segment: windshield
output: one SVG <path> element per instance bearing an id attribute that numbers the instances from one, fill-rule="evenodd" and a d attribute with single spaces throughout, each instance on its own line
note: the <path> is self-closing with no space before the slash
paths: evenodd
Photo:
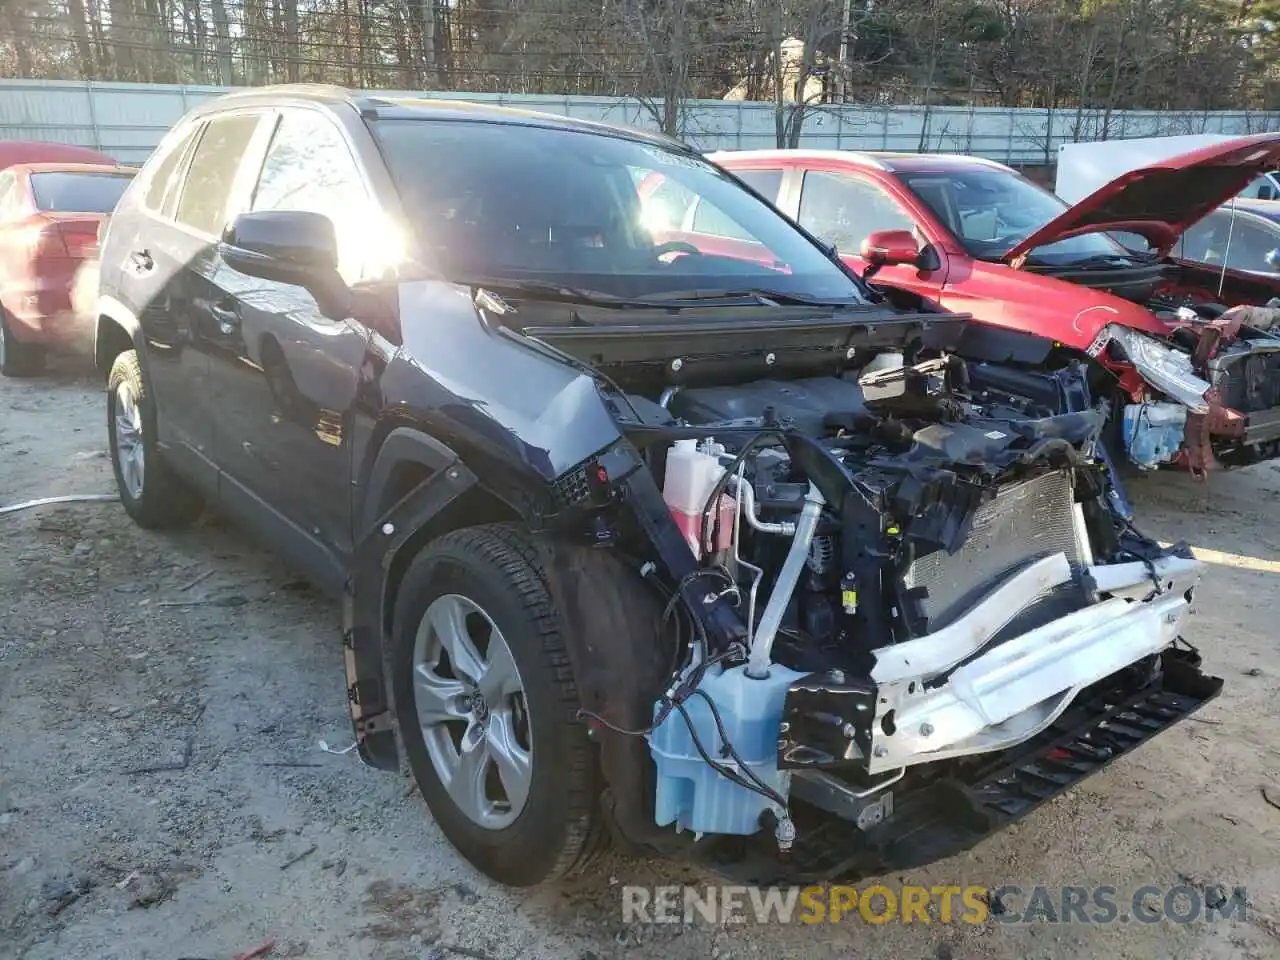
<path id="1" fill-rule="evenodd" d="M 863 302 L 859 284 L 769 206 L 704 159 L 660 146 L 589 132 L 498 123 L 424 120 L 381 120 L 372 125 L 422 252 L 452 278 L 480 277 L 549 283 L 630 299 L 684 291 L 761 290 L 825 300 Z"/>
<path id="2" fill-rule="evenodd" d="M 1023 240 L 1068 209 L 1068 205 L 1055 195 L 1011 171 L 985 169 L 906 174 L 901 177 L 916 196 L 931 209 L 940 222 L 946 225 L 969 253 L 977 259 L 998 260 Z M 1050 265 L 1063 265 L 1088 258 L 1127 255 L 1127 251 L 1104 233 L 1079 235 L 1034 249 L 1034 261 Z"/>
<path id="3" fill-rule="evenodd" d="M 32 190 L 38 210 L 46 212 L 89 213 L 110 214 L 133 177 L 130 173 L 40 172 L 31 174 L 30 179 Z"/>

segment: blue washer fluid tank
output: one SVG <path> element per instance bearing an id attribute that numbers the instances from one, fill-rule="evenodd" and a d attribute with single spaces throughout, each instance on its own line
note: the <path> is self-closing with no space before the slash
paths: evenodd
<path id="1" fill-rule="evenodd" d="M 1175 403 L 1127 404 L 1123 412 L 1123 427 L 1126 451 L 1133 462 L 1144 469 L 1150 469 L 1162 464 L 1172 462 L 1183 442 L 1187 411 L 1183 405 Z"/>
<path id="2" fill-rule="evenodd" d="M 705 763 L 695 746 L 687 723 L 679 711 L 674 709 L 648 737 L 657 772 L 655 819 L 659 827 L 676 823 L 678 830 L 704 834 L 752 835 L 760 829 L 760 814 L 777 805 L 761 794 L 739 786 Z M 747 678 L 744 665 L 726 669 L 712 667 L 698 686 L 716 703 L 727 737 L 748 768 L 785 798 L 789 793 L 790 773 L 777 769 L 777 751 L 785 696 L 789 686 L 804 675 L 772 663 L 767 679 Z M 712 712 L 703 697 L 691 696 L 683 704 L 707 754 L 730 769 L 738 769 L 738 764 L 724 755 L 723 744 Z M 655 704 L 655 720 L 660 708 Z"/>

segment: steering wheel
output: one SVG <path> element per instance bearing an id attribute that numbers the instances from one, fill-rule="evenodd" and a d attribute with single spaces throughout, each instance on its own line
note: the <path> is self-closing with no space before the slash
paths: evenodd
<path id="1" fill-rule="evenodd" d="M 672 240 L 655 245 L 654 250 L 654 256 L 659 259 L 673 253 L 683 253 L 687 255 L 701 256 L 702 252 L 697 247 L 690 243 L 684 241 Z"/>

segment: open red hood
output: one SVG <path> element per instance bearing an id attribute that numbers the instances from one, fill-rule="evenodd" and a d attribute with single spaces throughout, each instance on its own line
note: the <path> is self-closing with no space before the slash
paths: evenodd
<path id="1" fill-rule="evenodd" d="M 1033 249 L 1080 234 L 1107 231 L 1122 231 L 1142 235 L 1161 256 L 1167 254 L 1183 231 L 1241 192 L 1255 178 L 1280 166 L 1280 134 L 1270 133 L 1227 140 L 1174 157 L 1154 165 L 1126 172 L 1062 213 L 1008 251 L 1004 262 L 1015 263 Z"/>

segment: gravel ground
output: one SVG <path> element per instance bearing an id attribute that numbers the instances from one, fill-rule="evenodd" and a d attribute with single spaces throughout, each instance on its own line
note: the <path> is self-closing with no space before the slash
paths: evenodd
<path id="1" fill-rule="evenodd" d="M 1019 885 L 1242 885 L 1250 897 L 1246 918 L 1207 924 L 866 925 L 855 918 L 838 926 L 623 926 L 619 885 L 707 882 L 680 865 L 610 859 L 572 886 L 521 894 L 488 884 L 451 852 L 407 779 L 366 770 L 353 758 L 322 753 L 317 741 L 348 742 L 336 605 L 316 595 L 268 555 L 216 522 L 164 536 L 137 530 L 115 502 L 46 507 L 0 516 L 0 956 L 41 960 L 226 959 L 272 939 L 272 956 L 353 960 L 662 957 L 875 958 L 1259 958 L 1280 956 L 1280 812 L 1263 794 L 1280 803 L 1280 758 L 1275 737 L 1280 706 L 1280 665 L 1274 656 L 1280 579 L 1280 469 L 1264 466 L 1212 479 L 1210 511 L 1204 489 L 1178 476 L 1144 479 L 1134 489 L 1143 526 L 1164 539 L 1187 538 L 1213 559 L 1190 636 L 1228 688 L 1198 722 L 1185 723 L 971 853 L 884 883 Z M 37 382 L 0 381 L 0 506 L 48 494 L 112 492 L 100 392 L 88 378 L 65 369 Z"/>

